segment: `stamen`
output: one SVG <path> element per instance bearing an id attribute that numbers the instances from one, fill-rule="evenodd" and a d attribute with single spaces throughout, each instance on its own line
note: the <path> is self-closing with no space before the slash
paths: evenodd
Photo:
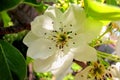
<path id="1" fill-rule="evenodd" d="M 62 22 L 59 23 L 62 24 Z"/>
<path id="2" fill-rule="evenodd" d="M 112 74 L 110 73 L 109 74 L 109 75 L 112 79 Z"/>
<path id="3" fill-rule="evenodd" d="M 72 43 L 75 44 L 75 42 Z"/>
<path id="4" fill-rule="evenodd" d="M 44 33 L 45 36 L 47 33 Z"/>
<path id="5" fill-rule="evenodd" d="M 82 74 L 81 77 L 84 77 Z"/>
<path id="6" fill-rule="evenodd" d="M 51 23 L 54 24 L 54 22 Z"/>
<path id="7" fill-rule="evenodd" d="M 54 30 L 52 32 L 58 33 L 58 31 Z"/>
<path id="8" fill-rule="evenodd" d="M 108 77 L 110 76 L 106 73 L 105 75 Z"/>
<path id="9" fill-rule="evenodd" d="M 72 39 L 72 37 L 70 36 L 68 36 L 68 39 Z"/>
<path id="10" fill-rule="evenodd" d="M 77 33 L 74 34 L 77 35 Z"/>
<path id="11" fill-rule="evenodd" d="M 72 24 L 69 25 L 72 27 Z"/>
<path id="12" fill-rule="evenodd" d="M 72 32 L 72 31 L 68 31 L 67 34 L 73 33 Z"/>
<path id="13" fill-rule="evenodd" d="M 63 32 L 63 28 L 59 28 L 60 31 Z"/>
<path id="14" fill-rule="evenodd" d="M 57 38 L 58 37 L 54 35 L 53 37 Z"/>
<path id="15" fill-rule="evenodd" d="M 51 49 L 51 47 L 48 48 Z"/>

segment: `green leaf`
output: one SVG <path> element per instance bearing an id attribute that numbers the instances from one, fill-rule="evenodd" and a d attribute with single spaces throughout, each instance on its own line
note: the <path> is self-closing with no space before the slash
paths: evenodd
<path id="1" fill-rule="evenodd" d="M 58 1 L 56 0 L 39 0 L 41 1 L 37 0 L 24 0 L 24 3 L 34 6 L 40 6 L 41 3 L 56 3 Z"/>
<path id="2" fill-rule="evenodd" d="M 71 68 L 72 68 L 73 71 L 78 71 L 82 69 L 82 67 L 75 63 L 73 63 Z"/>
<path id="3" fill-rule="evenodd" d="M 0 3 L 0 12 L 6 10 L 7 10 L 14 7 L 20 3 L 20 2 L 24 0 L 1 0 Z"/>
<path id="4" fill-rule="evenodd" d="M 106 0 L 106 3 L 111 5 L 115 5 L 116 7 L 117 3 L 116 0 Z"/>
<path id="5" fill-rule="evenodd" d="M 4 27 L 8 27 L 13 25 L 11 25 L 12 23 L 11 18 L 9 16 L 6 11 L 4 11 L 0 13 L 2 19 L 4 24 Z M 10 23 L 11 23 L 11 24 L 10 25 Z"/>
<path id="6" fill-rule="evenodd" d="M 24 0 L 24 3 L 34 6 L 40 6 L 40 4 L 41 2 L 36 1 L 38 0 Z"/>
<path id="7" fill-rule="evenodd" d="M 24 58 L 18 50 L 8 43 L 4 41 L 0 40 L 0 60 L 1 58 L 0 62 L 0 66 L 1 64 L 0 69 L 0 80 L 24 80 L 26 76 L 26 66 L 25 59 Z"/>
<path id="8" fill-rule="evenodd" d="M 84 0 L 85 10 L 88 16 L 94 17 L 95 19 L 102 20 L 109 20 L 107 21 L 116 20 L 120 20 L 120 8 L 118 7 L 105 4 L 92 0 Z"/>

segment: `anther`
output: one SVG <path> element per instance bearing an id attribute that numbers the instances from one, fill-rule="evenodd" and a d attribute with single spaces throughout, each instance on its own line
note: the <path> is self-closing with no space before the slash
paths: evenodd
<path id="1" fill-rule="evenodd" d="M 84 77 L 82 74 L 81 77 Z"/>
<path id="2" fill-rule="evenodd" d="M 72 31 L 68 31 L 67 34 L 73 33 L 72 32 Z"/>
<path id="3" fill-rule="evenodd" d="M 74 34 L 77 35 L 77 33 Z"/>
<path id="4" fill-rule="evenodd" d="M 72 39 L 72 37 L 70 36 L 68 36 L 68 39 Z"/>
<path id="5" fill-rule="evenodd" d="M 75 42 L 72 43 L 75 44 Z"/>
<path id="6" fill-rule="evenodd" d="M 109 73 L 109 76 L 112 77 L 111 73 Z"/>
<path id="7" fill-rule="evenodd" d="M 45 36 L 47 33 L 44 33 Z"/>
<path id="8" fill-rule="evenodd" d="M 108 77 L 109 77 L 109 74 L 106 73 L 105 75 Z"/>
<path id="9" fill-rule="evenodd" d="M 58 37 L 56 36 L 52 36 L 56 38 Z"/>
<path id="10" fill-rule="evenodd" d="M 66 25 L 63 26 L 66 27 Z"/>
<path id="11" fill-rule="evenodd" d="M 51 49 L 51 47 L 48 48 Z"/>
<path id="12" fill-rule="evenodd" d="M 63 28 L 59 28 L 60 31 L 63 32 Z"/>
<path id="13" fill-rule="evenodd" d="M 54 22 L 51 23 L 54 24 Z"/>
<path id="14" fill-rule="evenodd" d="M 72 27 L 72 24 L 69 25 Z"/>
<path id="15" fill-rule="evenodd" d="M 62 24 L 62 22 L 59 23 Z"/>

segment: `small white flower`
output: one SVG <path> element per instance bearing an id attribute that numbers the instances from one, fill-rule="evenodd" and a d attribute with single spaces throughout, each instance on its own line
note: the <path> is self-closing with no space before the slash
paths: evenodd
<path id="1" fill-rule="evenodd" d="M 73 58 L 77 59 L 75 60 L 86 61 L 95 61 L 97 58 L 96 54 L 96 50 L 88 45 L 88 42 L 95 38 L 99 33 L 101 29 L 102 24 L 99 22 L 91 18 L 87 18 L 85 14 L 85 12 L 80 6 L 76 5 L 71 5 L 70 8 L 63 13 L 61 11 L 54 7 L 50 7 L 46 10 L 44 14 L 36 17 L 31 23 L 31 30 L 26 36 L 23 41 L 28 47 L 27 56 L 28 56 L 34 59 L 33 65 L 36 72 L 40 72 L 51 71 L 55 74 L 58 75 L 62 75 L 67 68 L 71 65 Z"/>
<path id="2" fill-rule="evenodd" d="M 115 54 L 117 54 L 120 58 L 120 37 L 119 37 L 117 42 L 116 45 L 116 49 Z"/>
<path id="3" fill-rule="evenodd" d="M 93 64 L 87 67 L 83 70 L 76 74 L 78 75 L 75 76 L 75 80 L 107 80 L 109 78 L 111 80 L 112 79 L 112 75 L 108 69 L 106 69 L 104 65 L 100 63 L 96 62 L 93 62 Z"/>
<path id="4" fill-rule="evenodd" d="M 113 78 L 113 80 L 120 80 L 120 62 L 118 62 L 114 65 L 111 65 L 109 69 L 109 72 L 110 70 Z"/>

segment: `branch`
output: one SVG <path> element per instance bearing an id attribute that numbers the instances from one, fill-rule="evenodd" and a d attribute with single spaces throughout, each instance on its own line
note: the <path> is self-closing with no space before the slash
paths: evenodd
<path id="1" fill-rule="evenodd" d="M 82 67 L 83 69 L 87 67 L 87 64 L 84 62 L 73 59 L 73 63 L 74 62 Z"/>
<path id="2" fill-rule="evenodd" d="M 0 27 L 0 35 L 8 34 L 15 33 L 25 30 L 30 30 L 31 28 L 30 24 L 24 24 L 22 25 L 12 26 L 4 28 L 5 27 Z"/>

